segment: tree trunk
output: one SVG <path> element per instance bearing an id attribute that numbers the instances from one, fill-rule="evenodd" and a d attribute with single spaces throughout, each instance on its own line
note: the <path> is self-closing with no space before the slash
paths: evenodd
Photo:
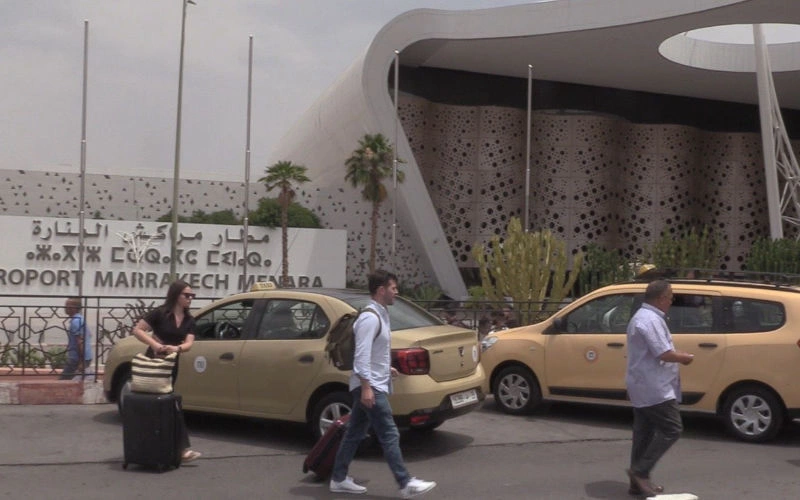
<path id="1" fill-rule="evenodd" d="M 373 207 L 371 219 L 370 251 L 369 270 L 370 274 L 374 272 L 376 267 L 376 253 L 377 237 L 378 223 L 380 204 L 379 202 L 373 202 Z"/>
<path id="2" fill-rule="evenodd" d="M 288 251 L 288 193 L 284 192 L 281 201 L 281 220 L 282 238 L 281 242 L 282 248 L 282 269 L 281 284 L 284 288 L 289 285 L 289 274 Z"/>

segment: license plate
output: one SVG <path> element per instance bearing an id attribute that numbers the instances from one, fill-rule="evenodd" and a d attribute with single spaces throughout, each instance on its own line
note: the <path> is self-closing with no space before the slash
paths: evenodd
<path id="1" fill-rule="evenodd" d="M 471 390 L 462 392 L 454 394 L 450 396 L 451 404 L 454 409 L 473 403 L 478 401 L 477 391 L 473 389 Z"/>

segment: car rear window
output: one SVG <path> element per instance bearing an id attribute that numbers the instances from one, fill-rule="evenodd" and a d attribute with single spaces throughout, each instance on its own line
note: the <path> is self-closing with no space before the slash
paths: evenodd
<path id="1" fill-rule="evenodd" d="M 723 331 L 732 333 L 763 332 L 775 330 L 781 327 L 785 322 L 785 310 L 782 303 L 770 301 L 756 300 L 747 298 L 727 297 L 723 299 Z"/>
<path id="2" fill-rule="evenodd" d="M 423 309 L 404 299 L 396 296 L 394 304 L 388 307 L 392 331 L 397 331 L 414 328 L 438 325 L 444 324 L 439 318 L 429 313 Z M 371 299 L 367 294 L 363 296 L 349 297 L 343 299 L 355 309 L 360 310 L 369 304 Z"/>

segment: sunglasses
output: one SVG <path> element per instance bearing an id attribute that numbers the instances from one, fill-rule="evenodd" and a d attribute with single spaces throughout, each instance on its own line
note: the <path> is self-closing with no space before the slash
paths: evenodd
<path id="1" fill-rule="evenodd" d="M 194 299 L 196 296 L 196 294 L 192 293 L 182 293 L 183 296 L 188 299 Z"/>

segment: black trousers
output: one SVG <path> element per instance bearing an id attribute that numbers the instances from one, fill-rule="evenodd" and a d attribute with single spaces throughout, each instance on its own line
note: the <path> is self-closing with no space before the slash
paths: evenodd
<path id="1" fill-rule="evenodd" d="M 679 438 L 683 428 L 677 400 L 672 399 L 651 407 L 634 408 L 633 438 L 630 469 L 637 476 L 649 478 L 651 471 L 659 460 Z"/>

